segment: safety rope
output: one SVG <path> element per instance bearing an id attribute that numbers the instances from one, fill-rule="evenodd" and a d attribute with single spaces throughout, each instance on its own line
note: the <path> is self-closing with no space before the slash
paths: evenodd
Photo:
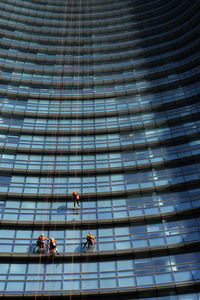
<path id="1" fill-rule="evenodd" d="M 81 3 L 82 5 L 81 0 L 80 0 L 79 5 L 79 18 L 78 41 L 78 57 L 77 76 L 78 81 L 77 84 L 77 90 L 76 109 L 76 135 L 75 146 L 76 144 L 75 153 L 75 187 L 77 190 L 77 165 L 78 147 L 78 130 L 79 112 L 79 87 L 80 81 L 79 83 L 80 71 L 80 45 L 81 27 Z M 70 300 L 72 299 L 73 281 L 73 275 L 74 257 L 74 253 L 75 235 L 75 229 L 76 231 L 75 224 L 75 218 L 73 218 L 73 237 L 72 256 L 71 277 L 70 288 Z"/>
<path id="2" fill-rule="evenodd" d="M 48 159 L 49 166 L 47 170 L 47 177 L 46 175 L 47 180 L 46 185 L 47 183 L 48 191 L 46 188 L 45 192 L 45 196 L 44 201 L 46 208 L 44 208 L 44 212 L 43 217 L 41 229 L 42 231 L 44 230 L 45 220 L 45 213 L 47 209 L 48 211 L 49 194 L 51 187 L 51 179 L 53 178 L 52 198 L 52 202 L 51 203 L 53 207 L 54 199 L 54 191 L 55 179 L 54 181 L 55 176 L 56 175 L 52 176 L 52 167 L 51 165 L 54 161 L 54 167 L 56 170 L 56 161 L 57 155 L 56 157 L 57 151 L 55 145 L 56 138 L 58 138 L 57 134 L 56 133 L 58 129 L 58 126 L 59 114 L 56 112 L 59 111 L 60 101 L 58 101 L 58 99 L 60 97 L 59 93 L 57 97 L 55 97 L 54 108 L 55 115 L 52 123 L 51 138 L 50 144 L 52 149 L 53 149 L 50 156 L 49 154 L 49 161 Z M 64 15 L 63 28 L 61 44 L 60 55 L 60 64 L 61 66 L 62 58 L 62 54 L 64 49 L 63 45 L 64 41 L 65 30 L 66 18 L 67 2 L 66 0 L 64 11 Z M 42 253 L 40 253 L 38 271 L 38 276 L 36 290 L 35 296 L 35 300 L 37 299 L 37 295 L 39 282 L 39 277 L 41 265 Z M 62 83 L 63 82 L 58 80 L 57 86 L 57 90 L 61 90 L 60 89 Z M 52 257 L 52 276 L 53 274 L 54 257 Z M 46 274 L 44 280 L 43 284 L 45 284 L 46 280 Z M 53 210 L 51 207 L 51 217 L 52 215 Z M 61 72 L 60 77 L 61 79 L 62 74 L 62 70 L 59 72 Z M 51 296 L 51 288 L 49 292 L 50 292 L 49 297 Z M 49 256 L 46 263 L 48 264 Z M 55 231 L 56 229 L 56 221 L 55 223 Z M 56 129 L 55 131 L 54 125 L 55 124 Z"/>
<path id="3" fill-rule="evenodd" d="M 57 90 L 61 91 L 67 89 L 67 87 L 65 84 L 65 76 L 68 75 L 69 68 L 68 67 L 66 72 L 66 66 L 65 68 L 66 62 L 66 55 L 67 57 L 67 65 L 69 65 L 70 58 L 70 54 L 69 52 L 67 56 L 66 54 L 66 46 L 70 47 L 71 38 L 71 34 L 72 32 L 70 29 L 70 34 L 67 34 L 68 39 L 66 44 L 66 29 L 67 27 L 69 32 L 69 29 L 72 25 L 72 17 L 73 5 L 71 6 L 70 15 L 70 20 L 69 27 L 66 26 L 67 10 L 67 2 L 66 0 L 65 5 L 63 23 L 63 28 L 61 46 L 60 61 L 60 65 L 62 64 L 63 67 L 60 72 L 60 83 L 58 80 Z M 65 135 L 64 133 L 66 129 L 64 125 L 64 121 L 62 123 L 61 120 L 65 120 L 64 118 L 59 118 L 60 113 L 57 113 L 57 120 L 56 124 L 58 124 L 58 121 L 63 124 L 63 129 L 59 129 L 58 141 L 60 137 L 60 142 L 62 147 L 59 153 L 60 162 L 62 161 L 63 149 L 62 149 L 65 144 L 66 143 L 62 143 L 62 141 Z M 58 191 L 58 195 L 54 197 L 53 195 L 53 197 L 52 204 L 56 203 L 56 207 L 58 207 L 58 204 L 60 192 L 60 184 L 61 172 L 59 171 L 57 176 L 58 180 L 58 185 L 57 189 Z M 62 94 L 62 97 L 59 102 L 56 98 L 55 105 L 59 103 L 58 107 L 60 107 L 60 111 L 62 111 L 62 107 L 64 106 L 65 107 L 67 95 L 65 98 Z M 56 171 L 57 153 L 59 152 L 56 150 L 54 154 L 55 160 L 55 164 L 54 166 Z M 52 277 L 55 272 L 54 271 L 54 255 L 52 258 Z M 56 234 L 56 226 L 57 220 L 55 220 L 53 228 L 53 230 Z M 58 96 L 58 98 L 60 97 L 61 92 L 60 92 Z M 54 185 L 53 187 L 53 192 L 54 190 Z M 50 293 L 49 298 L 51 295 Z M 57 215 L 59 215 L 58 212 Z M 64 97 L 64 102 L 63 100 Z"/>
<path id="4" fill-rule="evenodd" d="M 89 126 L 90 120 L 90 96 L 89 92 L 90 86 L 90 44 L 91 42 L 89 38 L 88 37 L 88 42 L 87 53 L 88 57 L 87 64 L 87 77 L 88 75 L 87 86 L 88 91 L 87 98 L 87 123 Z M 87 207 L 88 215 L 88 232 L 90 232 L 90 176 L 89 159 L 90 159 L 89 143 L 87 143 L 88 150 L 87 151 L 87 170 L 88 188 L 88 209 Z M 88 274 L 89 260 L 90 257 L 88 252 L 87 251 L 86 258 L 86 266 L 87 270 L 86 275 L 87 273 L 86 280 L 86 284 L 85 289 L 87 289 Z M 87 26 L 89 29 L 89 5 L 88 0 L 87 1 Z M 87 129 L 87 139 L 89 142 L 89 138 L 90 134 L 89 129 Z M 82 295 L 82 300 L 86 300 L 86 296 Z M 90 126 L 87 127 L 90 128 Z"/>

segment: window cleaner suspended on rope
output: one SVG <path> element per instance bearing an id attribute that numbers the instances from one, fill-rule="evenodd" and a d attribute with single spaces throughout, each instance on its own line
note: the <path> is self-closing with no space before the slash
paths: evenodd
<path id="1" fill-rule="evenodd" d="M 73 194 L 72 195 L 74 203 L 74 208 L 76 208 L 76 203 L 79 207 L 80 206 L 80 202 L 79 201 L 80 197 L 77 191 L 78 190 L 74 190 Z"/>
<path id="2" fill-rule="evenodd" d="M 47 250 L 48 252 L 48 246 L 49 248 L 49 253 L 52 255 L 59 255 L 59 253 L 56 244 L 57 241 L 53 238 L 50 239 L 50 240 L 46 237 L 45 237 L 43 233 L 38 237 L 37 242 L 37 243 L 33 251 L 33 253 L 46 254 Z M 49 243 L 47 243 L 46 245 L 45 240 L 49 241 Z"/>
<path id="3" fill-rule="evenodd" d="M 57 254 L 58 256 L 59 254 L 56 244 L 56 240 L 53 238 L 51 238 L 50 241 L 49 246 L 49 250 L 50 254 L 55 255 Z"/>
<path id="4" fill-rule="evenodd" d="M 33 251 L 35 253 L 46 253 L 46 249 L 45 249 L 46 247 L 45 240 L 49 240 L 49 239 L 45 237 L 43 233 L 38 237 L 36 246 Z"/>
<path id="5" fill-rule="evenodd" d="M 92 233 L 88 233 L 88 235 L 86 237 L 86 241 L 83 247 L 88 249 L 92 248 L 93 244 L 94 246 L 95 239 L 94 235 Z"/>

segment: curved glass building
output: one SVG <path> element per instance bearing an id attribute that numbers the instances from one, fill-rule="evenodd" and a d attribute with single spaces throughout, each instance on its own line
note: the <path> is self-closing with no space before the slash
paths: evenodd
<path id="1" fill-rule="evenodd" d="M 47 299 L 97 299 L 122 300 L 143 299 L 200 300 L 200 219 L 199 215 L 200 209 L 200 89 L 199 80 L 200 0 L 194 0 L 31 0 L 1 0 L 0 7 L 0 103 L 1 107 L 0 136 L 0 298 Z M 42 232 L 47 238 L 55 237 L 60 255 L 54 257 L 47 254 L 33 254 L 37 239 Z M 87 251 L 82 246 L 89 231 L 95 235 L 95 246 Z M 76 188 L 80 195 L 81 208 L 74 208 L 72 193 Z"/>

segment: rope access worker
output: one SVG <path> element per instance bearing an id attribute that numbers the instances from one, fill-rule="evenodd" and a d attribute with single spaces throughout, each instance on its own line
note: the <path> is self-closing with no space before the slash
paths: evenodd
<path id="1" fill-rule="evenodd" d="M 45 237 L 43 233 L 38 237 L 37 242 L 37 246 L 38 244 L 39 248 L 44 248 L 45 246 L 45 240 L 49 240 L 49 239 Z"/>
<path id="2" fill-rule="evenodd" d="M 88 249 L 94 245 L 95 239 L 94 235 L 92 233 L 88 233 L 88 235 L 86 237 L 86 241 L 84 245 L 85 248 L 87 246 Z"/>
<path id="3" fill-rule="evenodd" d="M 74 208 L 76 208 L 76 203 L 79 207 L 80 206 L 80 202 L 79 201 L 80 197 L 77 191 L 78 190 L 74 190 L 73 194 L 72 195 L 74 202 Z"/>
<path id="4" fill-rule="evenodd" d="M 49 252 L 54 255 L 56 254 L 59 255 L 59 253 L 56 246 L 56 240 L 53 238 L 50 239 L 49 248 Z"/>

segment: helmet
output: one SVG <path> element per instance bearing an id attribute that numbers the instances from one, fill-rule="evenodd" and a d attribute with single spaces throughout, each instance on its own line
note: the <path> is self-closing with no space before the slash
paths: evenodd
<path id="1" fill-rule="evenodd" d="M 43 232 L 41 235 L 42 236 L 44 236 Z"/>

